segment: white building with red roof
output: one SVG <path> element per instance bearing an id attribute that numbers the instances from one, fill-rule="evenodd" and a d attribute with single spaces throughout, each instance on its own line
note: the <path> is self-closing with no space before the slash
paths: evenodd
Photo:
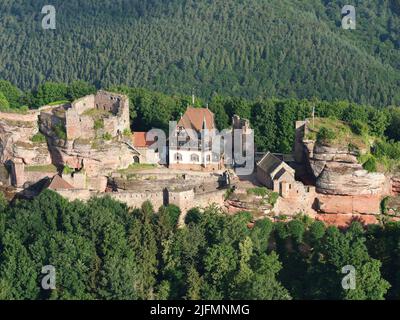
<path id="1" fill-rule="evenodd" d="M 214 129 L 216 129 L 214 115 L 208 108 L 200 108 L 188 107 L 185 113 L 179 121 L 169 140 L 169 168 L 185 170 L 205 170 L 210 171 L 223 169 L 223 163 L 221 154 L 213 152 L 212 147 L 213 140 L 215 137 L 215 133 Z"/>

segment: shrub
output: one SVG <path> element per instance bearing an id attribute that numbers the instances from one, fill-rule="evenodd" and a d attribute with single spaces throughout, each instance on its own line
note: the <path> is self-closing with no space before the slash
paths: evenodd
<path id="1" fill-rule="evenodd" d="M 226 199 L 227 201 L 234 192 L 234 188 L 231 187 L 227 189 L 225 193 L 224 197 L 225 201 Z"/>
<path id="2" fill-rule="evenodd" d="M 75 170 L 67 165 L 65 165 L 63 169 L 63 174 L 68 175 L 69 175 L 75 172 Z"/>
<path id="3" fill-rule="evenodd" d="M 301 243 L 303 240 L 303 236 L 305 231 L 305 227 L 303 222 L 299 220 L 295 219 L 296 220 L 293 220 L 288 223 L 288 227 L 290 234 L 297 243 Z"/>
<path id="4" fill-rule="evenodd" d="M 99 130 L 104 128 L 104 123 L 103 119 L 98 119 L 94 121 L 94 130 Z"/>
<path id="5" fill-rule="evenodd" d="M 188 224 L 192 223 L 196 224 L 200 222 L 201 221 L 201 217 L 202 215 L 199 209 L 198 208 L 194 208 L 189 210 L 185 218 L 185 223 Z"/>
<path id="6" fill-rule="evenodd" d="M 326 127 L 321 127 L 318 132 L 317 135 L 317 141 L 320 142 L 324 142 L 326 143 L 334 140 L 335 136 L 336 136 L 334 131 L 333 130 Z"/>
<path id="7" fill-rule="evenodd" d="M 32 142 L 35 143 L 42 143 L 46 142 L 46 138 L 42 133 L 38 132 L 38 133 L 34 135 L 31 139 Z"/>
<path id="8" fill-rule="evenodd" d="M 107 133 L 103 134 L 103 139 L 107 141 L 111 140 L 112 139 L 112 135 L 110 133 L 106 132 Z"/>
<path id="9" fill-rule="evenodd" d="M 314 240 L 318 240 L 322 238 L 324 236 L 325 232 L 325 226 L 323 222 L 319 221 L 314 221 L 311 225 L 309 229 L 309 231 L 311 235 Z"/>
<path id="10" fill-rule="evenodd" d="M 67 138 L 66 130 L 65 126 L 61 123 L 54 126 L 54 131 L 56 135 L 59 139 L 66 140 Z"/>
<path id="11" fill-rule="evenodd" d="M 377 163 L 375 157 L 371 156 L 363 165 L 363 168 L 369 172 L 376 172 L 377 170 Z"/>
<path id="12" fill-rule="evenodd" d="M 130 129 L 124 129 L 123 134 L 123 136 L 128 137 L 132 136 L 130 135 L 132 134 Z"/>
<path id="13" fill-rule="evenodd" d="M 385 156 L 391 159 L 399 159 L 400 157 L 400 143 L 392 140 L 390 141 L 380 140 L 374 145 L 373 152 L 374 155 L 379 158 L 385 157 Z"/>
<path id="14" fill-rule="evenodd" d="M 350 125 L 352 132 L 355 134 L 364 136 L 367 135 L 369 130 L 368 125 L 360 120 L 354 120 Z"/>
<path id="15" fill-rule="evenodd" d="M 9 102 L 5 96 L 1 91 L 0 93 L 0 111 L 7 111 L 10 107 L 10 106 Z"/>
<path id="16" fill-rule="evenodd" d="M 277 233 L 278 238 L 283 239 L 283 240 L 289 237 L 290 233 L 285 222 L 283 222 L 279 221 L 281 222 L 276 222 L 274 228 L 275 226 L 276 235 Z"/>
<path id="17" fill-rule="evenodd" d="M 264 187 L 254 187 L 256 188 L 251 188 L 247 190 L 247 194 L 250 195 L 254 195 L 259 196 L 265 199 L 268 198 L 267 200 L 269 204 L 273 206 L 275 205 L 278 198 L 279 198 L 279 194 L 268 189 Z"/>
<path id="18" fill-rule="evenodd" d="M 268 194 L 268 189 L 264 187 L 254 187 L 256 188 L 251 188 L 247 190 L 247 194 L 250 195 L 254 195 L 264 197 Z"/>
<path id="19" fill-rule="evenodd" d="M 274 206 L 276 203 L 279 197 L 279 194 L 276 192 L 271 192 L 269 195 L 268 201 L 270 205 Z"/>
<path id="20" fill-rule="evenodd" d="M 383 199 L 382 200 L 380 204 L 381 214 L 386 215 L 388 211 L 388 205 L 390 198 L 391 197 L 386 197 Z"/>

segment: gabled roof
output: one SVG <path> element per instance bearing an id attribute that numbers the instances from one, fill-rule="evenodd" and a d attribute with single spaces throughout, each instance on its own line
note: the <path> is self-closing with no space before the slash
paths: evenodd
<path id="1" fill-rule="evenodd" d="M 147 141 L 146 138 L 146 132 L 133 132 L 132 137 L 132 142 L 134 147 L 139 148 L 147 147 L 151 146 L 154 142 L 155 141 Z"/>
<path id="2" fill-rule="evenodd" d="M 47 188 L 54 191 L 59 190 L 63 190 L 74 189 L 74 187 L 72 186 L 67 182 L 60 176 L 59 175 L 55 175 L 52 179 L 50 183 Z"/>
<path id="3" fill-rule="evenodd" d="M 273 172 L 283 161 L 278 158 L 274 155 L 272 153 L 268 152 L 257 164 L 258 168 L 259 167 L 267 173 L 269 174 Z"/>
<path id="4" fill-rule="evenodd" d="M 214 115 L 208 108 L 197 108 L 189 107 L 178 123 L 178 125 L 186 129 L 191 129 L 195 130 L 199 132 L 203 130 L 205 125 L 205 129 L 211 130 L 215 128 Z"/>
<path id="5" fill-rule="evenodd" d="M 289 172 L 294 175 L 295 173 L 294 169 L 292 168 L 286 163 L 271 153 L 269 151 L 257 164 L 258 167 L 268 174 L 274 179 L 278 178 L 283 175 L 285 171 Z"/>

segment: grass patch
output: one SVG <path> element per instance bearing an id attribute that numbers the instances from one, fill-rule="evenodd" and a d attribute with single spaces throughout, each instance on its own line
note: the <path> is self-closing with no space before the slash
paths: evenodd
<path id="1" fill-rule="evenodd" d="M 48 165 L 37 165 L 25 166 L 25 171 L 28 172 L 46 172 L 57 173 L 57 168 L 52 164 Z"/>
<path id="2" fill-rule="evenodd" d="M 20 106 L 22 107 L 14 108 L 10 108 L 12 107 L 6 108 L 4 107 L 0 109 L 0 112 L 8 113 L 19 114 L 24 114 L 22 115 L 28 114 L 29 110 L 29 107 L 27 106 Z"/>
<path id="3" fill-rule="evenodd" d="M 46 105 L 50 106 L 54 106 L 66 104 L 71 102 L 68 100 L 61 100 L 59 101 L 55 101 L 48 104 Z"/>
<path id="4" fill-rule="evenodd" d="M 254 187 L 256 188 L 251 188 L 247 190 L 247 194 L 250 195 L 254 195 L 264 197 L 268 195 L 268 189 L 264 187 Z"/>
<path id="5" fill-rule="evenodd" d="M 119 173 L 124 174 L 128 174 L 135 171 L 146 170 L 153 169 L 157 167 L 155 164 L 146 164 L 134 163 L 136 164 L 132 164 L 126 169 L 122 169 L 118 170 Z"/>
<path id="6" fill-rule="evenodd" d="M 345 142 L 350 147 L 359 150 L 368 150 L 369 146 L 369 137 L 365 130 L 363 124 L 355 123 L 351 126 L 344 122 L 336 119 L 328 118 L 316 118 L 313 125 L 312 120 L 308 126 L 308 132 L 305 138 L 308 140 L 312 140 L 336 146 L 340 146 Z"/>
<path id="7" fill-rule="evenodd" d="M 65 165 L 63 169 L 63 172 L 61 172 L 65 175 L 70 175 L 74 173 L 75 171 L 76 170 L 72 168 L 67 165 Z"/>
<path id="8" fill-rule="evenodd" d="M 108 117 L 112 114 L 111 112 L 104 110 L 102 110 L 94 108 L 92 109 L 87 110 L 81 115 L 86 116 L 88 116 L 96 120 L 97 119 L 102 119 Z"/>

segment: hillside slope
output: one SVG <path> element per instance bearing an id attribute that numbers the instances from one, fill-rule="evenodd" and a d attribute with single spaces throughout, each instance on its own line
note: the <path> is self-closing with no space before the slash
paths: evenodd
<path id="1" fill-rule="evenodd" d="M 340 8 L 346 3 L 342 1 L 312 0 L 299 1 L 293 0 L 144 0 L 88 0 L 52 1 L 57 9 L 57 30 L 41 30 L 41 7 L 47 3 L 42 0 L 3 0 L 0 5 L 0 77 L 9 80 L 26 90 L 45 80 L 69 82 L 75 79 L 82 79 L 103 87 L 118 84 L 147 87 L 151 89 L 189 94 L 194 87 L 197 94 L 206 98 L 215 93 L 253 98 L 273 96 L 307 98 L 315 96 L 327 100 L 341 99 L 377 105 L 400 104 L 400 5 L 398 0 L 382 1 L 354 1 L 357 9 L 357 30 L 341 30 L 340 25 Z"/>

